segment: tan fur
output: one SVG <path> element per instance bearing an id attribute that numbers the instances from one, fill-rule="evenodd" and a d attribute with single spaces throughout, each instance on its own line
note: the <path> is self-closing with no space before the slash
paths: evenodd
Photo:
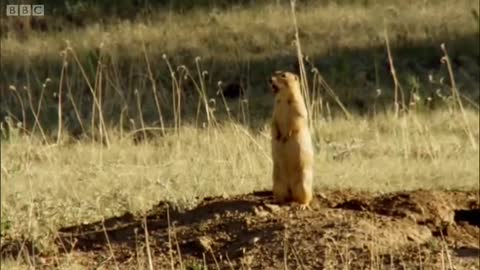
<path id="1" fill-rule="evenodd" d="M 272 141 L 273 171 L 273 192 L 274 198 L 278 203 L 282 203 L 292 201 L 299 203 L 302 209 L 308 208 L 312 199 L 313 171 L 313 156 L 314 154 L 311 136 L 308 126 L 307 109 L 300 89 L 300 85 L 298 76 L 289 72 L 283 72 L 277 71 L 270 79 L 270 86 L 275 96 L 272 124 Z"/>

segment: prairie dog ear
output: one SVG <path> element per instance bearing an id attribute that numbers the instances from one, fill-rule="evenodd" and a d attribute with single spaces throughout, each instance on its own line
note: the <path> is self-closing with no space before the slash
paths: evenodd
<path id="1" fill-rule="evenodd" d="M 297 82 L 299 79 L 298 75 L 294 74 L 294 78 Z"/>

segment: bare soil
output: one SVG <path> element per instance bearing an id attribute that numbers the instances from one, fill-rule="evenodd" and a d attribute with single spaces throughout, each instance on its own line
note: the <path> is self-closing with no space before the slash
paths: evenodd
<path id="1" fill-rule="evenodd" d="M 90 269 L 111 269 L 117 266 L 121 269 L 148 269 L 148 251 L 154 269 L 179 269 L 182 265 L 187 269 L 200 269 L 205 264 L 211 269 L 285 269 L 285 265 L 290 269 L 451 269 L 479 269 L 480 245 L 480 207 L 478 191 L 433 191 L 421 190 L 383 194 L 343 190 L 332 190 L 317 194 L 310 210 L 301 210 L 295 205 L 278 205 L 273 203 L 271 193 L 267 191 L 229 197 L 207 197 L 192 209 L 179 209 L 167 202 L 160 203 L 145 216 L 135 216 L 130 213 L 91 224 L 80 225 L 59 229 L 56 238 L 57 252 L 53 254 L 36 254 L 37 264 L 47 269 L 53 268 L 63 260 L 72 259 Z M 7 241 L 2 241 L 2 256 L 35 251 L 34 246 L 16 244 L 13 240 Z M 149 249 L 145 248 L 148 241 Z"/>

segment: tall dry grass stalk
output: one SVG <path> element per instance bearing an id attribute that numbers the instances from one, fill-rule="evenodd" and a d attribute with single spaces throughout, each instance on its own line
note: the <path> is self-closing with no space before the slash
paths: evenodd
<path id="1" fill-rule="evenodd" d="M 319 88 L 314 87 L 318 84 L 318 86 L 324 88 L 327 92 L 332 97 L 348 119 L 352 119 L 351 115 L 335 93 L 321 75 L 318 69 L 313 66 L 311 71 L 314 74 L 313 83 L 314 88 L 310 89 L 308 81 L 308 78 L 304 61 L 305 57 L 302 51 L 299 33 L 299 27 L 297 22 L 296 13 L 296 0 L 290 0 L 290 7 L 292 22 L 295 32 L 295 40 L 296 53 L 298 64 L 300 74 L 302 95 L 304 96 L 306 104 L 308 116 L 308 122 L 311 129 L 315 118 L 314 114 L 316 105 L 316 98 L 320 98 L 321 103 L 321 96 L 319 93 Z M 323 108 L 320 104 L 319 111 L 321 113 L 323 113 Z"/>
<path id="2" fill-rule="evenodd" d="M 91 94 L 93 100 L 92 115 L 92 129 L 96 125 L 94 123 L 94 119 L 95 111 L 98 111 L 99 115 L 99 123 L 98 127 L 100 134 L 100 141 L 105 141 L 107 147 L 111 146 L 108 134 L 107 127 L 105 123 L 102 109 L 101 104 L 97 97 L 97 93 L 102 91 L 98 91 L 97 87 L 101 87 L 96 83 L 94 88 L 91 83 L 74 49 L 71 47 L 69 42 L 67 40 L 67 46 L 66 50 L 71 53 L 77 65 L 78 66 Z M 99 58 L 99 64 L 97 67 L 96 74 L 101 74 L 101 61 Z M 92 134 L 96 133 L 92 130 Z"/>
<path id="3" fill-rule="evenodd" d="M 59 87 L 58 94 L 58 114 L 58 122 L 57 129 L 58 127 L 57 134 L 57 144 L 59 144 L 61 140 L 62 134 L 62 126 L 63 128 L 62 116 L 63 90 L 65 72 L 68 65 L 67 64 L 67 56 L 68 56 L 66 51 L 62 51 L 61 54 L 63 56 L 62 63 L 62 67 L 60 77 Z"/>
<path id="4" fill-rule="evenodd" d="M 102 220 L 102 230 L 104 234 L 105 238 L 107 242 L 107 246 L 109 250 L 110 254 L 110 258 L 107 259 L 107 260 L 111 258 L 112 260 L 113 258 L 114 265 L 116 270 L 118 270 L 120 269 L 114 253 L 112 245 L 106 229 L 104 222 L 104 220 Z"/>
<path id="5" fill-rule="evenodd" d="M 40 131 L 44 143 L 48 142 L 48 140 L 46 134 L 43 129 L 41 123 L 39 119 L 40 110 L 35 110 L 34 106 L 33 101 L 31 90 L 29 87 L 25 86 L 24 89 L 24 90 L 27 94 L 30 110 L 34 118 L 35 122 L 34 128 L 32 128 L 32 132 L 34 132 L 36 126 L 37 127 L 38 127 Z"/>
<path id="6" fill-rule="evenodd" d="M 144 217 L 143 222 L 145 238 L 146 249 L 147 255 L 148 260 L 149 270 L 154 270 L 153 263 L 152 253 L 150 247 L 150 243 L 148 229 L 147 221 L 146 217 Z"/>
<path id="7" fill-rule="evenodd" d="M 477 143 L 475 139 L 472 131 L 467 120 L 465 110 L 463 105 L 462 100 L 457 88 L 452 68 L 451 63 L 445 44 L 441 44 L 441 48 L 444 54 L 442 58 L 442 62 L 446 64 L 451 84 L 452 97 L 453 97 L 455 103 L 458 107 L 458 109 L 461 113 L 465 131 L 468 137 L 473 148 L 476 150 L 478 149 Z"/>
<path id="8" fill-rule="evenodd" d="M 152 90 L 154 97 L 156 107 L 158 114 L 159 121 L 161 129 L 162 135 L 165 135 L 165 127 L 163 115 L 161 107 L 159 98 L 157 92 L 157 88 L 153 73 L 151 67 L 148 55 L 146 50 L 145 43 L 145 42 L 142 38 L 142 45 L 144 57 L 147 67 L 148 76 L 150 80 L 150 82 L 152 86 Z M 163 104 L 163 99 L 162 102 Z"/>
<path id="9" fill-rule="evenodd" d="M 295 31 L 295 42 L 296 52 L 300 74 L 300 82 L 302 94 L 304 97 L 307 106 L 308 122 L 310 129 L 312 126 L 312 105 L 308 83 L 307 74 L 305 69 L 305 65 L 303 60 L 304 56 L 302 52 L 300 39 L 299 34 L 299 29 L 296 16 L 296 0 L 290 0 L 290 7 L 292 19 L 293 26 Z"/>
<path id="10" fill-rule="evenodd" d="M 384 36 L 386 47 L 389 65 L 390 72 L 394 82 L 394 110 L 396 118 L 398 118 L 399 114 L 400 108 L 405 109 L 405 101 L 403 89 L 402 89 L 398 79 L 397 76 L 394 64 L 389 41 L 387 26 L 385 22 L 384 23 L 385 26 L 384 31 Z M 399 100 L 400 97 L 400 102 Z"/>

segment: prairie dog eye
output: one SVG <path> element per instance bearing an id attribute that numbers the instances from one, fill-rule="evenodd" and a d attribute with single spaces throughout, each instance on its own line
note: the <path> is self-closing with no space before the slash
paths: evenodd
<path id="1" fill-rule="evenodd" d="M 285 73 L 282 73 L 281 76 L 282 78 L 286 78 L 286 77 Z"/>

